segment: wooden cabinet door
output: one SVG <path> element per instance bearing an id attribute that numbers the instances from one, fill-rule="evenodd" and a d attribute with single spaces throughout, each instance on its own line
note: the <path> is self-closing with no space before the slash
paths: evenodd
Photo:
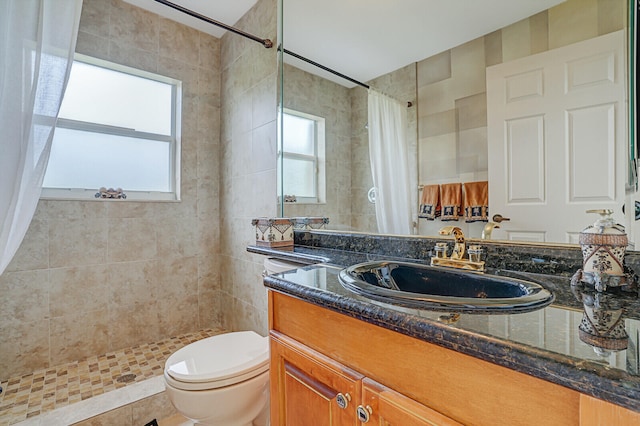
<path id="1" fill-rule="evenodd" d="M 271 424 L 282 426 L 338 426 L 357 425 L 356 408 L 361 398 L 361 381 L 363 376 L 319 353 L 279 333 L 272 331 L 270 335 L 271 339 Z"/>
<path id="2" fill-rule="evenodd" d="M 452 426 L 461 424 L 409 398 L 370 379 L 366 378 L 363 381 L 363 405 L 357 409 L 360 411 L 359 416 L 363 424 L 368 424 L 384 426 Z M 367 416 L 369 420 L 363 421 Z"/>
<path id="3" fill-rule="evenodd" d="M 582 394 L 580 397 L 580 426 L 625 426 L 640 425 L 640 413 L 632 411 L 617 405 Z"/>

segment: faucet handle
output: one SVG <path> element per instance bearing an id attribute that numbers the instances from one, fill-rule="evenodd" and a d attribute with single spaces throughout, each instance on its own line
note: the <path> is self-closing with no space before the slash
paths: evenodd
<path id="1" fill-rule="evenodd" d="M 468 248 L 467 252 L 469 257 L 470 262 L 479 262 L 481 261 L 481 257 L 484 251 L 482 247 L 479 245 L 472 245 Z"/>

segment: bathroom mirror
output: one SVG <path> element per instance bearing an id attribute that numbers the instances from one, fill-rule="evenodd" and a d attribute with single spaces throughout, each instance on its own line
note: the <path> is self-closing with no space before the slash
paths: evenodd
<path id="1" fill-rule="evenodd" d="M 410 190 L 415 226 L 411 232 L 422 235 L 437 235 L 438 229 L 451 223 L 461 227 L 469 237 L 480 238 L 486 223 L 428 221 L 417 217 L 421 185 L 489 180 L 489 195 L 500 191 L 523 195 L 525 210 L 534 211 L 534 219 L 550 225 L 570 215 L 572 230 L 554 233 L 537 225 L 528 231 L 520 214 L 493 231 L 493 238 L 548 243 L 577 243 L 578 231 L 594 221 L 584 210 L 615 206 L 615 219 L 625 225 L 633 242 L 633 212 L 622 213 L 622 204 L 633 204 L 636 195 L 629 182 L 629 114 L 628 110 L 629 44 L 627 37 L 630 0 L 529 0 L 516 2 L 505 0 L 481 0 L 474 2 L 433 0 L 429 1 L 403 0 L 388 4 L 384 2 L 283 0 L 283 48 L 354 79 L 355 83 L 285 53 L 282 69 L 281 133 L 284 149 L 279 161 L 279 193 L 283 217 L 325 216 L 331 219 L 326 229 L 378 233 L 368 146 L 367 89 L 358 85 L 360 81 L 400 101 L 413 103 L 407 108 Z M 621 75 L 613 77 L 624 92 L 621 101 L 602 114 L 615 122 L 602 137 L 607 138 L 615 131 L 615 149 L 610 146 L 593 151 L 612 157 L 606 165 L 619 171 L 605 183 L 576 166 L 583 158 L 574 154 L 572 161 L 544 166 L 580 183 L 559 184 L 543 172 L 544 178 L 528 173 L 504 186 L 509 176 L 504 165 L 491 159 L 489 120 L 495 115 L 487 89 L 487 70 L 616 33 L 622 48 L 614 66 Z M 552 149 L 542 146 L 540 151 L 525 151 L 521 155 L 537 155 L 545 161 L 554 156 Z M 552 205 L 551 200 L 569 197 L 576 213 Z M 567 120 L 596 122 L 600 116 L 568 114 Z M 527 206 L 532 188 L 545 194 Z M 489 219 L 497 213 L 508 217 L 509 212 L 493 209 L 490 201 Z M 603 69 L 597 68 L 577 76 L 578 80 Z M 566 149 L 581 152 L 579 143 Z M 602 204 L 607 197 L 616 199 L 612 204 Z M 569 196 L 559 190 L 569 185 Z"/>

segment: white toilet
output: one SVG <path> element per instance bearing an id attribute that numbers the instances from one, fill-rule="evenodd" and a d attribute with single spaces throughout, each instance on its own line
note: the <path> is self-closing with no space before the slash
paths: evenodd
<path id="1" fill-rule="evenodd" d="M 263 337 L 252 331 L 242 331 L 223 334 L 203 339 L 185 346 L 174 353 L 166 360 L 164 372 L 165 386 L 169 398 L 178 412 L 198 424 L 222 426 L 268 426 L 269 410 L 269 345 L 267 337 Z"/>

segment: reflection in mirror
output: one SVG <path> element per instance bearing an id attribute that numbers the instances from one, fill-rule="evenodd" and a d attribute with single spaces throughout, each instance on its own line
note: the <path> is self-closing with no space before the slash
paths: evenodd
<path id="1" fill-rule="evenodd" d="M 349 75 L 398 100 L 414 102 L 407 110 L 407 138 L 413 226 L 409 232 L 435 236 L 440 228 L 452 222 L 417 218 L 422 185 L 489 181 L 489 222 L 495 213 L 511 219 L 487 230 L 486 222 L 466 223 L 462 217 L 457 223 L 471 239 L 491 235 L 495 239 L 574 243 L 578 232 L 593 221 L 583 211 L 593 208 L 614 208 L 616 221 L 625 224 L 633 242 L 633 221 L 624 217 L 621 205 L 632 202 L 636 194 L 626 191 L 628 147 L 626 104 L 626 56 L 627 0 L 566 1 L 525 18 L 512 13 L 518 19 L 461 41 L 458 37 L 464 24 L 451 26 L 451 35 L 441 29 L 437 38 L 455 40 L 454 44 L 410 61 L 383 75 Z M 371 197 L 373 184 L 369 153 L 367 90 L 314 69 L 284 55 L 282 107 L 291 113 L 324 118 L 324 152 L 319 148 L 313 177 L 321 195 L 283 203 L 283 216 L 329 216 L 328 229 L 380 233 Z M 299 32 L 306 18 L 299 13 L 300 0 L 289 6 L 283 1 L 284 46 L 344 73 L 353 72 L 348 61 L 334 65 L 317 44 L 306 49 L 302 41 L 310 35 Z M 559 68 L 573 69 L 571 84 L 580 91 L 597 86 L 594 94 L 584 95 L 579 99 L 559 100 L 556 95 L 564 90 L 565 76 L 559 74 L 554 83 L 541 78 Z M 331 28 L 332 37 L 339 33 L 342 42 L 329 46 L 337 58 L 363 38 L 331 23 L 314 22 L 318 27 Z M 612 38 L 613 55 L 606 49 L 596 55 L 571 56 L 574 46 L 589 50 L 603 38 Z M 286 190 L 302 178 L 284 166 L 284 195 L 297 195 Z M 551 99 L 521 107 L 516 101 L 551 95 Z M 309 19 L 321 19 L 317 1 Z M 497 95 L 510 100 L 495 110 Z M 559 65 L 557 55 L 571 58 L 569 65 Z M 385 54 L 370 55 L 372 67 Z M 508 79 L 511 75 L 524 75 L 532 78 Z M 393 4 L 400 14 L 402 5 L 413 2 Z M 366 21 L 361 13 L 351 21 Z M 283 132 L 286 138 L 290 126 L 283 125 Z M 406 16 L 417 14 L 412 8 Z M 399 51 L 403 43 L 395 40 Z M 532 2 L 518 2 L 530 7 Z M 393 38 L 391 30 L 384 37 Z"/>

